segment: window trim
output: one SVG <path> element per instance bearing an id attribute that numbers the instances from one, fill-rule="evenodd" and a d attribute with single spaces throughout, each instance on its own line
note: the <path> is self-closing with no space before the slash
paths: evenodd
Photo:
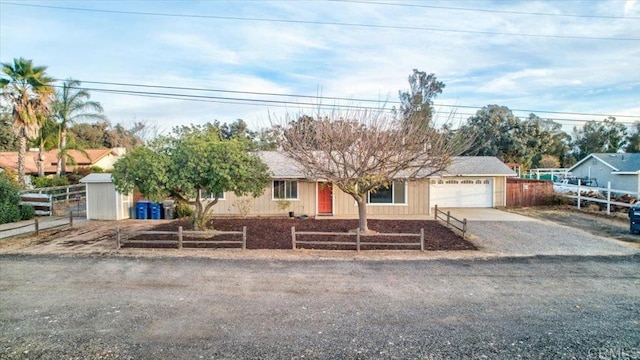
<path id="1" fill-rule="evenodd" d="M 299 188 L 300 188 L 299 184 L 300 184 L 298 180 L 288 179 L 273 179 L 272 181 L 271 192 L 271 200 L 274 201 L 282 200 L 297 201 L 299 200 Z M 276 198 L 275 195 L 275 182 L 276 182 L 279 181 L 284 182 L 285 186 L 285 197 L 281 198 Z M 292 183 L 295 182 L 296 184 L 296 197 L 294 198 L 288 198 L 286 197 L 287 189 L 287 183 Z"/>
<path id="2" fill-rule="evenodd" d="M 206 196 L 203 196 L 203 200 L 209 200 L 213 201 L 215 199 L 213 195 L 213 193 L 207 193 Z M 220 198 L 219 196 L 218 201 L 223 201 L 226 199 L 225 192 L 222 192 Z"/>
<path id="3" fill-rule="evenodd" d="M 371 192 L 369 191 L 367 192 L 366 201 L 366 206 L 408 206 L 408 181 L 404 180 L 395 180 L 391 182 L 391 187 L 392 203 L 370 203 L 370 196 Z M 403 184 L 404 188 L 404 202 L 395 203 L 395 193 L 394 188 L 395 184 L 399 182 Z"/>

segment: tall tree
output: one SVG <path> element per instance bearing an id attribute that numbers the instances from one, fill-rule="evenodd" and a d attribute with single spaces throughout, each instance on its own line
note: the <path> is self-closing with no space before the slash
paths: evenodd
<path id="1" fill-rule="evenodd" d="M 367 215 L 367 192 L 374 192 L 382 187 L 389 187 L 394 180 L 408 180 L 426 177 L 447 167 L 453 156 L 458 155 L 465 149 L 465 141 L 458 138 L 450 139 L 430 126 L 423 126 L 428 121 L 406 123 L 397 121 L 382 110 L 378 111 L 354 110 L 345 112 L 335 111 L 311 120 L 307 117 L 304 121 L 283 121 L 280 146 L 290 158 L 301 165 L 309 179 L 321 179 L 332 183 L 344 192 L 352 196 L 357 204 L 359 213 L 359 229 L 364 232 L 368 232 Z"/>
<path id="2" fill-rule="evenodd" d="M 524 120 L 517 118 L 508 107 L 496 105 L 488 105 L 477 111 L 475 115 L 469 118 L 460 131 L 470 136 L 476 135 L 474 145 L 464 155 L 495 156 L 505 162 L 516 163 L 528 168 L 538 165 L 544 154 L 553 154 L 563 147 L 563 138 L 559 135 L 561 131 L 560 125 L 548 120 L 542 119 L 532 113 Z"/>
<path id="3" fill-rule="evenodd" d="M 635 153 L 640 152 L 640 122 L 635 122 L 634 127 L 634 131 L 629 134 L 628 135 L 626 139 L 627 145 L 625 149 L 625 152 L 630 153 Z"/>
<path id="4" fill-rule="evenodd" d="M 613 153 L 617 152 L 623 148 L 626 139 L 627 129 L 625 125 L 620 123 L 616 123 L 616 118 L 611 116 L 601 121 L 589 121 L 581 128 L 574 127 L 575 149 L 576 159 L 580 160 L 592 153 Z"/>
<path id="5" fill-rule="evenodd" d="M 210 125 L 175 128 L 172 136 L 165 137 L 150 145 L 136 148 L 115 163 L 113 173 L 114 183 L 119 191 L 127 193 L 137 187 L 144 196 L 154 201 L 161 201 L 169 195 L 195 206 L 193 222 L 195 228 L 205 227 L 210 210 L 217 204 L 219 195 L 229 190 L 240 196 L 250 195 L 256 197 L 263 193 L 269 179 L 266 165 L 256 156 L 248 151 L 246 143 L 236 139 L 226 140 L 220 139 L 218 129 Z M 207 193 L 214 196 L 212 201 L 208 201 Z"/>
<path id="6" fill-rule="evenodd" d="M 18 173 L 21 185 L 25 186 L 25 157 L 27 140 L 35 138 L 41 125 L 38 121 L 43 118 L 42 114 L 47 115 L 50 111 L 50 105 L 54 91 L 52 85 L 54 79 L 46 75 L 46 66 L 34 66 L 31 59 L 17 58 L 12 63 L 2 63 L 3 72 L 8 78 L 0 78 L 3 98 L 11 105 L 14 131 L 19 140 L 18 159 Z"/>
<path id="7" fill-rule="evenodd" d="M 413 68 L 413 73 L 409 75 L 408 80 L 410 87 L 410 91 L 400 91 L 399 96 L 401 104 L 399 109 L 394 111 L 400 116 L 403 121 L 408 122 L 414 122 L 423 126 L 430 126 L 433 114 L 433 99 L 443 92 L 445 85 L 443 82 L 437 80 L 436 76 L 432 73 L 428 74 Z"/>
<path id="8" fill-rule="evenodd" d="M 18 140 L 13 130 L 13 122 L 10 109 L 3 107 L 0 103 L 0 151 L 18 151 Z"/>
<path id="9" fill-rule="evenodd" d="M 56 171 L 57 175 L 66 173 L 66 166 L 68 155 L 67 140 L 69 127 L 81 120 L 100 120 L 104 121 L 107 118 L 102 114 L 103 108 L 99 102 L 90 100 L 90 93 L 85 89 L 80 88 L 82 82 L 72 79 L 67 79 L 63 84 L 61 89 L 57 91 L 53 105 L 53 111 L 59 127 L 59 134 L 57 170 Z"/>

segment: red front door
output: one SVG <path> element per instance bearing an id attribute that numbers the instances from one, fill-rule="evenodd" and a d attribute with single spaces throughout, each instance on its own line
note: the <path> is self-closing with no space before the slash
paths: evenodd
<path id="1" fill-rule="evenodd" d="M 332 183 L 320 182 L 318 185 L 318 214 L 332 214 L 333 207 L 332 206 Z"/>

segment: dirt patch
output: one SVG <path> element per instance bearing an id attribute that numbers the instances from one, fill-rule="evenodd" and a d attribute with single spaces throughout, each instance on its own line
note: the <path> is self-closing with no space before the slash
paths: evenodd
<path id="1" fill-rule="evenodd" d="M 640 245 L 640 235 L 631 234 L 629 230 L 629 221 L 627 213 L 616 213 L 606 214 L 605 212 L 597 211 L 580 210 L 574 207 L 537 207 L 509 209 L 507 210 L 527 216 L 583 230 L 595 235 L 611 238 Z"/>
<path id="2" fill-rule="evenodd" d="M 357 220 L 328 220 L 272 218 L 223 219 L 218 217 L 213 223 L 216 230 L 237 231 L 247 225 L 247 245 L 252 251 L 231 250 L 225 251 L 194 251 L 187 248 L 182 251 L 170 250 L 174 245 L 167 246 L 170 249 L 146 248 L 124 248 L 117 250 L 115 230 L 119 228 L 124 237 L 131 232 L 152 230 L 161 231 L 176 231 L 180 225 L 189 230 L 188 222 L 184 220 L 156 220 L 150 221 L 132 220 L 110 221 L 79 221 L 74 223 L 74 227 L 43 231 L 40 236 L 19 236 L 0 240 L 0 253 L 29 254 L 116 254 L 139 256 L 207 256 L 237 258 L 250 255 L 259 258 L 284 257 L 288 259 L 309 258 L 373 258 L 395 259 L 420 258 L 427 256 L 441 256 L 441 251 L 456 250 L 456 256 L 465 257 L 475 253 L 475 247 L 445 227 L 433 221 L 401 220 L 369 220 L 369 226 L 372 230 L 382 233 L 419 233 L 420 228 L 424 228 L 427 253 L 416 251 L 419 247 L 370 246 L 361 248 L 367 250 L 382 249 L 355 254 L 354 247 L 308 246 L 295 252 L 283 251 L 279 249 L 291 249 L 291 226 L 296 226 L 297 231 L 317 231 L 344 232 L 357 228 Z M 418 242 L 418 238 L 372 237 L 362 241 L 390 242 L 395 241 Z M 229 235 L 226 240 L 240 240 L 240 235 Z M 236 245 L 226 245 L 226 247 L 239 247 Z M 226 239 L 218 236 L 215 240 Z M 316 240 L 308 237 L 303 240 Z M 335 251 L 342 249 L 348 251 Z"/>
<path id="3" fill-rule="evenodd" d="M 341 233 L 350 232 L 358 226 L 358 220 L 316 219 L 260 218 L 218 218 L 212 221 L 213 228 L 222 231 L 241 231 L 243 226 L 247 226 L 247 249 L 292 249 L 291 227 L 295 225 L 296 231 L 331 232 Z M 421 229 L 425 229 L 425 250 L 477 250 L 472 244 L 466 241 L 449 229 L 434 221 L 402 220 L 369 220 L 369 227 L 377 236 L 363 236 L 360 240 L 364 242 L 389 243 L 414 243 L 419 242 L 419 237 L 402 237 L 384 236 L 385 233 L 396 233 L 419 234 Z M 319 241 L 352 242 L 356 240 L 354 235 L 297 235 L 297 241 Z M 167 223 L 158 224 L 150 230 L 157 231 L 177 231 L 179 226 L 189 230 L 190 226 L 186 220 L 177 220 Z M 311 249 L 338 250 L 353 250 L 354 246 L 345 245 L 299 244 L 298 248 Z M 362 250 L 369 250 L 421 249 L 419 246 L 362 245 Z M 241 235 L 220 235 L 213 237 L 197 237 L 201 240 L 241 240 Z M 175 239 L 175 236 L 155 235 L 136 235 L 130 239 Z M 230 244 L 192 244 L 184 246 L 205 247 L 238 247 L 238 245 Z M 130 244 L 126 246 L 146 247 L 144 244 Z M 184 240 L 197 240 L 185 234 Z M 176 247 L 172 244 L 166 244 L 162 247 Z"/>

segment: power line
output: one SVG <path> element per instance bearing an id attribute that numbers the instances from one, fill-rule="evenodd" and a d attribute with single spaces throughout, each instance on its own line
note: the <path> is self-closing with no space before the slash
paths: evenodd
<path id="1" fill-rule="evenodd" d="M 218 89 L 156 85 L 99 81 L 81 80 L 77 80 L 83 83 L 105 85 L 134 87 L 179 90 L 226 93 L 235 94 L 285 97 L 294 98 L 312 99 L 338 101 L 346 101 L 364 103 L 376 103 L 401 104 L 401 102 L 392 100 L 385 101 L 368 99 L 324 96 L 316 96 L 293 94 L 246 91 L 241 91 Z M 584 116 L 593 116 L 604 117 L 613 116 L 617 118 L 638 118 L 640 115 L 605 114 L 597 113 L 564 112 L 543 110 L 517 109 L 509 109 L 514 112 L 521 112 L 547 114 Z M 433 103 L 434 106 L 449 108 L 479 109 L 484 106 L 460 105 L 452 105 Z M 296 102 L 285 102 L 289 104 L 300 104 Z M 218 97 L 218 98 L 227 100 L 232 98 Z M 281 102 L 273 100 L 263 102 Z M 233 100 L 244 100 L 246 99 L 236 98 Z M 185 94 L 180 96 L 190 96 Z"/>
<path id="2" fill-rule="evenodd" d="M 387 25 L 381 25 L 324 21 L 295 20 L 268 18 L 225 16 L 169 13 L 128 11 L 120 10 L 93 9 L 45 5 L 2 2 L 2 4 L 27 7 L 88 12 L 133 15 L 156 16 L 164 17 L 185 18 L 210 19 L 242 21 L 267 22 L 299 24 L 312 25 L 325 25 L 351 27 L 397 30 L 428 31 L 436 32 L 459 33 L 487 35 L 497 35 L 561 39 L 590 40 L 619 41 L 640 41 L 640 38 L 612 38 L 565 35 L 552 35 L 520 33 L 512 33 L 485 31 L 434 28 L 409 26 Z"/>
<path id="3" fill-rule="evenodd" d="M 338 104 L 334 104 L 328 105 L 321 102 L 300 102 L 283 100 L 255 99 L 238 97 L 215 96 L 146 91 L 126 90 L 82 87 L 82 89 L 95 92 L 106 93 L 118 95 L 168 99 L 186 101 L 243 105 L 258 106 L 265 106 L 281 108 L 289 108 L 294 107 L 305 109 L 332 109 L 332 108 L 380 111 L 392 113 L 394 109 L 369 106 Z M 569 122 L 579 122 L 583 123 L 591 120 L 587 120 L 560 118 L 546 118 L 550 120 Z M 434 104 L 434 107 L 463 108 L 469 108 L 476 109 L 479 107 L 449 105 L 441 104 Z M 552 113 L 570 115 L 592 116 L 594 114 L 550 112 Z M 454 113 L 453 116 L 475 116 L 475 113 Z M 536 113 L 536 111 L 525 110 L 509 109 L 513 112 L 518 112 L 523 111 Z M 619 121 L 619 123 L 628 124 L 634 124 L 634 121 Z M 337 100 L 341 99 L 351 101 L 353 99 L 337 98 L 332 98 Z M 638 116 L 619 115 L 622 117 L 637 117 Z M 248 92 L 246 93 L 259 94 L 255 92 Z M 289 96 L 295 96 L 297 95 L 283 94 Z M 238 91 L 234 91 L 234 93 L 243 93 Z M 320 100 L 328 98 L 319 97 Z M 537 111 L 539 114 L 544 111 Z"/>
<path id="4" fill-rule="evenodd" d="M 421 8 L 427 8 L 449 10 L 474 12 L 497 13 L 507 14 L 540 16 L 563 17 L 588 18 L 607 19 L 629 19 L 631 20 L 640 19 L 640 17 L 628 16 L 589 15 L 577 14 L 561 14 L 553 13 L 531 12 L 509 11 L 505 10 L 485 9 L 454 7 L 431 5 L 383 2 L 359 0 L 327 0 L 325 1 L 345 2 L 367 4 L 402 7 Z"/>

